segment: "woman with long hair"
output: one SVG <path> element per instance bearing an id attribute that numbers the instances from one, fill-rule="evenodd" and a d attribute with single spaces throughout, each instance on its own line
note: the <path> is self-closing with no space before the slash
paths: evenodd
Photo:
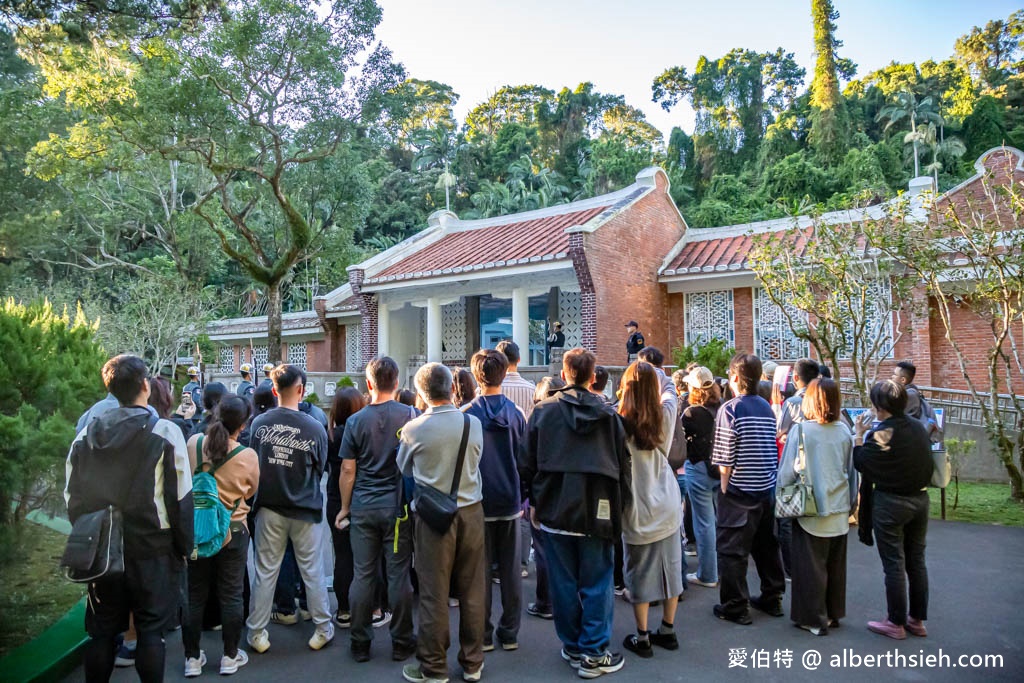
<path id="1" fill-rule="evenodd" d="M 471 372 L 463 368 L 456 368 L 452 370 L 453 378 L 453 402 L 457 409 L 467 405 L 476 397 L 476 384 Z"/>
<path id="2" fill-rule="evenodd" d="M 199 676 L 206 658 L 200 647 L 203 615 L 212 586 L 216 586 L 220 604 L 223 648 L 220 670 L 221 675 L 233 674 L 248 661 L 246 653 L 238 648 L 243 622 L 243 588 L 250 535 L 245 522 L 249 507 L 247 501 L 255 495 L 259 481 L 259 461 L 255 451 L 239 443 L 238 438 L 250 415 L 251 409 L 247 400 L 231 395 L 220 399 L 204 434 L 196 434 L 188 441 L 187 448 L 193 471 L 200 467 L 212 473 L 216 480 L 220 502 L 232 512 L 229 532 L 224 546 L 214 556 L 188 560 L 189 604 L 187 618 L 183 625 L 183 641 L 186 659 L 185 677 Z"/>
<path id="3" fill-rule="evenodd" d="M 717 491 L 720 486 L 718 468 L 711 464 L 717 410 L 721 403 L 721 392 L 711 371 L 705 367 L 695 367 L 683 378 L 688 387 L 688 405 L 683 411 L 681 421 L 687 443 L 687 458 L 682 479 L 685 486 L 693 522 L 694 536 L 698 559 L 698 570 L 686 576 L 689 583 L 711 588 L 716 587 L 718 583 L 716 536 L 716 511 Z"/>
<path id="4" fill-rule="evenodd" d="M 674 618 L 679 596 L 683 591 L 681 532 L 682 514 L 680 489 L 667 458 L 675 425 L 677 397 L 672 383 L 647 362 L 636 361 L 627 368 L 621 380 L 619 412 L 627 435 L 627 447 L 630 454 L 632 500 L 623 510 L 622 525 L 625 545 L 625 579 L 637 626 L 637 633 L 627 636 L 622 646 L 644 658 L 653 657 L 652 644 L 671 650 L 678 650 L 678 641 L 674 631 Z M 650 603 L 661 600 L 663 611 L 661 626 L 653 632 L 649 629 L 648 618 Z"/>
<path id="5" fill-rule="evenodd" d="M 829 627 L 836 628 L 845 614 L 847 540 L 852 502 L 856 501 L 856 472 L 853 466 L 851 432 L 840 419 L 841 399 L 839 386 L 831 378 L 816 378 L 808 384 L 800 406 L 804 420 L 793 425 L 786 440 L 778 473 L 777 489 L 794 484 L 801 475 L 811 484 L 818 516 L 797 518 L 792 526 L 790 565 L 792 580 L 790 617 L 796 625 L 816 635 L 826 635 Z"/>
<path id="6" fill-rule="evenodd" d="M 362 393 L 354 387 L 347 387 L 336 392 L 332 402 L 329 415 L 328 446 L 328 459 L 329 473 L 327 481 L 326 519 L 331 521 L 332 542 L 335 554 L 333 586 L 338 605 L 334 619 L 337 626 L 348 629 L 351 625 L 351 614 L 349 606 L 349 589 L 353 580 L 354 570 L 349 528 L 339 529 L 333 522 L 341 509 L 340 478 L 342 464 L 340 456 L 340 446 L 342 442 L 346 422 L 350 416 L 363 408 L 366 403 Z"/>

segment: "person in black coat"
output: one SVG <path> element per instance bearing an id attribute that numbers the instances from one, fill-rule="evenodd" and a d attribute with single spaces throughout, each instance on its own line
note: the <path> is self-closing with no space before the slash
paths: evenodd
<path id="1" fill-rule="evenodd" d="M 928 579 L 925 557 L 926 539 L 930 503 L 927 488 L 934 468 L 927 429 L 920 422 L 905 415 L 908 395 L 901 384 L 887 379 L 871 388 L 870 397 L 879 425 L 871 429 L 872 416 L 865 412 L 856 422 L 854 462 L 864 481 L 861 490 L 860 525 L 873 531 L 884 570 L 888 613 L 886 620 L 867 622 L 871 631 L 899 640 L 906 638 L 907 632 L 920 637 L 928 635 L 924 623 L 927 617 Z"/>

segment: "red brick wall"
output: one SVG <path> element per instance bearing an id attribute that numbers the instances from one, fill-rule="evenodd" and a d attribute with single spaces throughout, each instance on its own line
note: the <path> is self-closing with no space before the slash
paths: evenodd
<path id="1" fill-rule="evenodd" d="M 667 302 L 667 327 L 668 339 L 667 348 L 664 350 L 667 356 L 671 349 L 685 344 L 685 295 L 681 293 L 673 293 L 666 296 Z"/>
<path id="2" fill-rule="evenodd" d="M 656 189 L 592 233 L 584 235 L 586 257 L 594 282 L 596 323 L 596 353 L 600 364 L 620 365 L 626 361 L 625 343 L 627 339 L 624 324 L 630 320 L 637 320 L 649 346 L 657 346 L 667 353 L 671 347 L 669 329 L 669 304 L 667 292 L 657 281 L 658 271 L 665 257 L 682 236 L 685 226 L 667 192 L 668 180 L 660 171 L 656 176 Z"/>
<path id="3" fill-rule="evenodd" d="M 735 348 L 737 352 L 753 353 L 754 349 L 753 293 L 753 288 L 747 287 L 733 289 L 734 325 Z"/>

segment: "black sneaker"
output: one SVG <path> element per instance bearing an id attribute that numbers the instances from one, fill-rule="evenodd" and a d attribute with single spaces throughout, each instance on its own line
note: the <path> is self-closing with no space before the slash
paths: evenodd
<path id="1" fill-rule="evenodd" d="M 529 603 L 526 611 L 528 615 L 547 620 L 553 620 L 553 613 L 551 608 L 542 608 L 538 606 L 538 603 Z"/>
<path id="2" fill-rule="evenodd" d="M 649 658 L 653 657 L 653 649 L 650 640 L 640 640 L 636 634 L 631 634 L 624 639 L 623 643 L 623 647 L 643 658 Z"/>
<path id="3" fill-rule="evenodd" d="M 346 629 L 351 627 L 351 616 L 350 612 L 342 612 L 340 611 L 335 614 L 333 618 L 335 625 L 339 628 Z"/>
<path id="4" fill-rule="evenodd" d="M 751 606 L 770 616 L 777 617 L 783 617 L 784 613 L 781 599 L 770 601 L 766 601 L 761 598 L 751 598 L 750 601 Z"/>
<path id="5" fill-rule="evenodd" d="M 395 661 L 404 661 L 415 655 L 417 648 L 417 644 L 414 642 L 408 645 L 393 645 L 392 658 Z"/>
<path id="6" fill-rule="evenodd" d="M 606 652 L 596 657 L 586 655 L 582 655 L 580 667 L 577 674 L 582 678 L 590 679 L 599 677 L 603 675 L 619 671 L 624 666 L 624 659 L 621 653 Z"/>
<path id="7" fill-rule="evenodd" d="M 361 663 L 366 662 L 370 660 L 370 642 L 363 643 L 354 641 L 351 644 L 351 654 L 354 661 Z"/>
<path id="8" fill-rule="evenodd" d="M 570 652 L 563 647 L 561 650 L 561 658 L 568 663 L 569 663 L 572 668 L 576 669 L 580 669 L 582 654 L 575 652 Z"/>
<path id="9" fill-rule="evenodd" d="M 753 623 L 748 611 L 737 615 L 727 614 L 721 604 L 716 604 L 713 608 L 713 613 L 717 618 L 742 625 L 749 625 Z"/>
<path id="10" fill-rule="evenodd" d="M 679 650 L 679 645 L 677 637 L 675 633 L 662 634 L 655 631 L 649 634 L 649 640 L 652 645 L 656 645 L 664 649 L 671 650 Z"/>

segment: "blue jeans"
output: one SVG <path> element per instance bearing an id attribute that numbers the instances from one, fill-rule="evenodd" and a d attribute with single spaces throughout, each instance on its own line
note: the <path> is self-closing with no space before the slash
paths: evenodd
<path id="1" fill-rule="evenodd" d="M 567 651 L 596 657 L 604 653 L 610 644 L 614 607 L 613 578 L 613 541 L 590 537 L 581 537 L 543 532 L 546 551 L 556 633 Z"/>
<path id="2" fill-rule="evenodd" d="M 684 592 L 689 589 L 686 576 L 689 571 L 688 564 L 688 557 L 686 554 L 686 545 L 695 540 L 686 538 L 685 530 L 681 530 L 680 537 L 680 542 L 682 546 L 682 579 Z M 676 474 L 676 476 L 684 506 L 691 505 L 687 498 L 687 490 L 685 484 L 684 476 Z"/>
<path id="3" fill-rule="evenodd" d="M 692 516 L 698 559 L 697 577 L 702 581 L 713 583 L 718 581 L 716 538 L 716 511 L 717 491 L 720 486 L 719 481 L 709 477 L 704 463 L 694 464 L 687 461 L 683 478 Z"/>

